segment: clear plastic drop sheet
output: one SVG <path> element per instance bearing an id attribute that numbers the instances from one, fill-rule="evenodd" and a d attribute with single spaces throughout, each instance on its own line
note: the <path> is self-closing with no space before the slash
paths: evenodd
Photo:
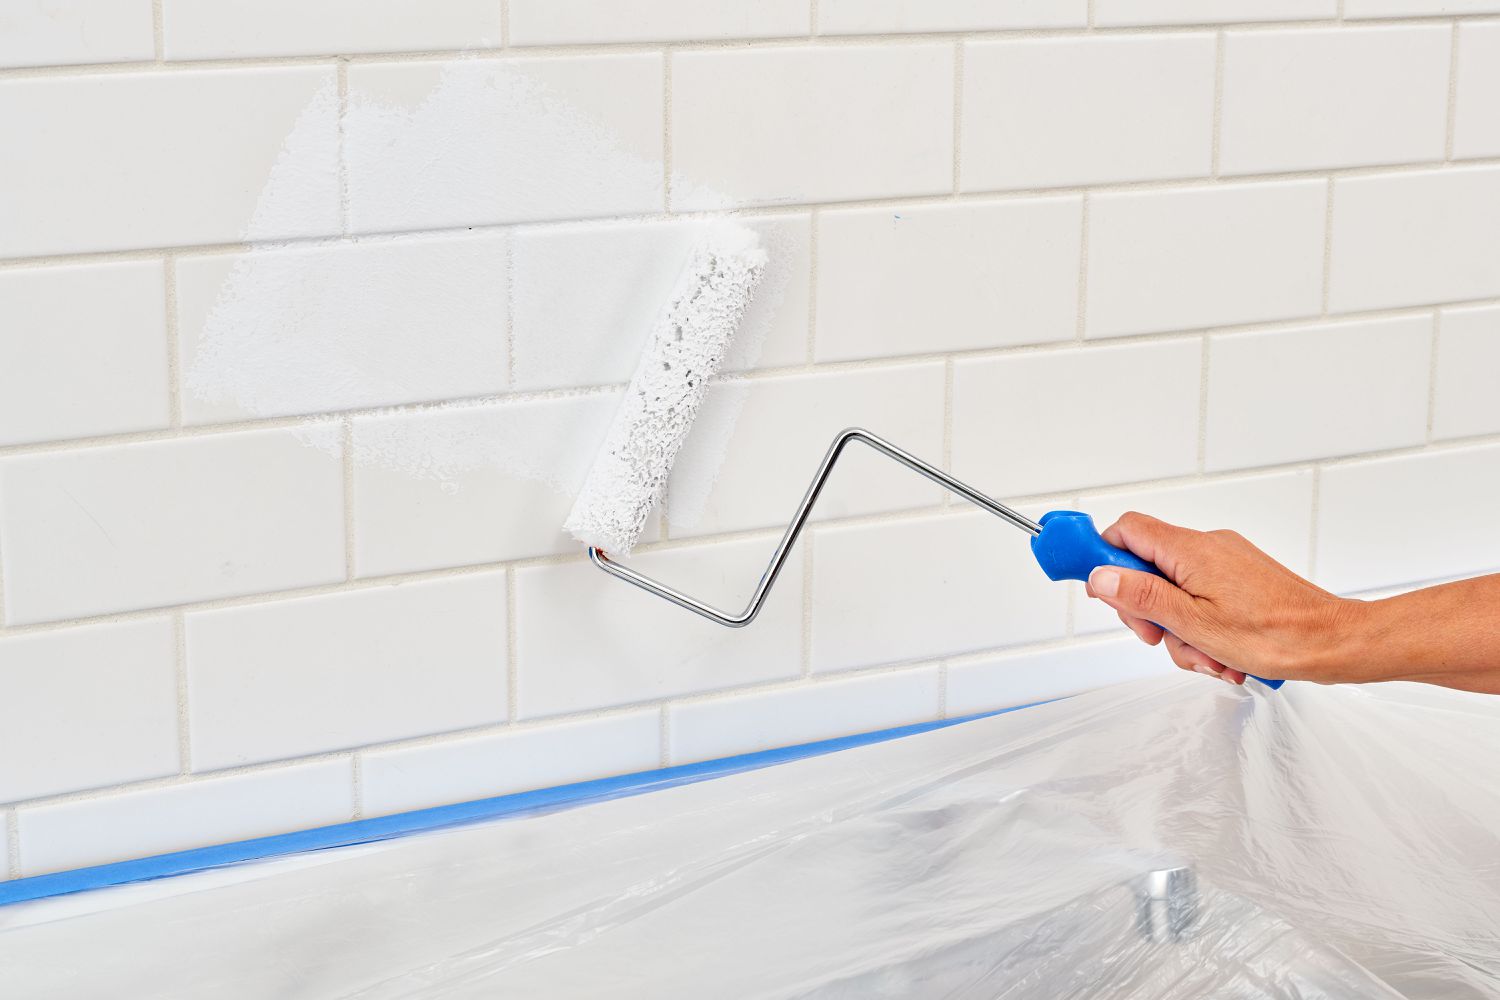
<path id="1" fill-rule="evenodd" d="M 1237 688 L 1186 675 L 1153 679 L 950 728 L 714 780 L 564 810 L 0 908 L 0 995 L 7 997 L 291 997 L 1240 998 L 1500 997 L 1500 700 L 1411 686 Z"/>

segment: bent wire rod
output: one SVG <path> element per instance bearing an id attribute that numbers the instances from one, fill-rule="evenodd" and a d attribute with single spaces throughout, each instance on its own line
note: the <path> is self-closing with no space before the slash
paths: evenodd
<path id="1" fill-rule="evenodd" d="M 861 428 L 849 428 L 840 432 L 832 442 L 746 607 L 739 614 L 732 614 L 705 603 L 615 561 L 597 547 L 588 548 L 589 559 L 605 572 L 727 627 L 742 627 L 753 621 L 759 613 L 769 591 L 779 575 L 814 506 L 837 460 L 849 442 L 859 441 L 989 512 L 1034 536 L 1042 530 L 1039 524 L 878 436 Z"/>

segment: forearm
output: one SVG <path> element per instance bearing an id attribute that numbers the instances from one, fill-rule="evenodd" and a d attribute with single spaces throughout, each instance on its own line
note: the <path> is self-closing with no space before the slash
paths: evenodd
<path id="1" fill-rule="evenodd" d="M 1426 588 L 1376 602 L 1349 601 L 1340 637 L 1329 645 L 1323 671 L 1330 679 L 1367 681 L 1402 680 L 1423 682 L 1470 691 L 1500 694 L 1500 574 Z"/>

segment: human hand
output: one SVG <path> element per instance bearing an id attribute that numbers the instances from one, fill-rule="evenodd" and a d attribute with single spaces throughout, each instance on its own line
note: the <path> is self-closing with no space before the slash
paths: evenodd
<path id="1" fill-rule="evenodd" d="M 1234 531 L 1199 532 L 1130 511 L 1102 533 L 1106 540 L 1156 565 L 1167 577 L 1109 566 L 1096 567 L 1088 579 L 1087 592 L 1116 610 L 1122 622 L 1150 646 L 1164 642 L 1175 665 L 1242 685 L 1245 675 L 1330 682 L 1353 679 L 1327 652 L 1359 602 L 1342 599 L 1297 576 Z"/>

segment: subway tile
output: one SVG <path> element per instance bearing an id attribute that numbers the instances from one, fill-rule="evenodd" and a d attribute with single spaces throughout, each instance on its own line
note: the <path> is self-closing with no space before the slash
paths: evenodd
<path id="1" fill-rule="evenodd" d="M 1339 312 L 1500 296 L 1500 167 L 1466 167 L 1453 169 L 1341 178 L 1334 185 L 1329 309 Z"/>
<path id="2" fill-rule="evenodd" d="M 661 313 L 695 243 L 703 238 L 705 222 L 669 222 L 665 223 L 594 223 L 519 229 L 513 235 L 511 291 L 515 389 L 526 390 L 626 383 L 637 368 L 644 342 Z M 769 258 L 766 271 L 736 335 L 724 367 L 729 371 L 804 364 L 806 357 L 811 228 L 807 214 L 741 220 L 760 235 Z"/>
<path id="3" fill-rule="evenodd" d="M 1321 474 L 1317 535 L 1317 583 L 1335 592 L 1346 593 L 1427 580 L 1436 580 L 1500 569 L 1500 520 L 1486 514 L 1500 508 L 1500 446 L 1483 446 L 1356 462 L 1324 469 Z"/>
<path id="4" fill-rule="evenodd" d="M 1177 670 L 1163 648 L 1147 646 L 1132 635 L 1038 651 L 1008 653 L 978 661 L 950 665 L 947 672 L 946 705 L 949 718 L 1031 704 L 1143 678 L 1164 675 Z"/>
<path id="5" fill-rule="evenodd" d="M 1082 27 L 1088 23 L 1087 0 L 1015 0 L 998 4 L 990 0 L 942 0 L 938 2 L 912 3 L 905 0 L 820 0 L 817 6 L 817 26 L 819 33 L 831 35 L 844 34 L 934 32 L 1058 27 Z"/>
<path id="6" fill-rule="evenodd" d="M 1345 0 L 1343 16 L 1349 19 L 1370 18 L 1440 16 L 1491 13 L 1500 12 L 1500 0 Z"/>
<path id="7" fill-rule="evenodd" d="M 263 0 L 252 5 L 226 4 L 219 0 L 163 0 L 163 42 L 167 60 L 306 55 L 482 48 L 501 44 L 501 10 L 491 0 L 432 0 L 417 6 L 403 0 Z"/>
<path id="8" fill-rule="evenodd" d="M 11 147 L 27 154 L 0 160 L 0 186 L 5 224 L 0 226 L 0 258 L 325 235 L 339 230 L 337 88 L 333 68 L 281 66 L 168 73 L 99 74 L 71 77 L 48 76 L 0 81 L 0 128 Z M 225 113 L 239 108 L 255 108 L 255 115 Z"/>
<path id="9" fill-rule="evenodd" d="M 1215 39 L 1206 34 L 1027 39 L 966 43 L 964 49 L 961 144 L 961 186 L 964 191 L 1059 186 L 1209 175 L 1211 168 L 1215 59 Z"/>
<path id="10" fill-rule="evenodd" d="M 1078 196 L 985 204 L 942 205 L 824 211 L 819 218 L 818 323 L 814 350 L 818 362 L 996 347 L 1005 345 L 1072 339 L 1076 333 L 1082 202 Z"/>
<path id="11" fill-rule="evenodd" d="M 1441 314 L 1434 395 L 1433 436 L 1438 439 L 1500 433 L 1500 394 L 1497 390 L 1497 375 L 1500 371 L 1500 306 L 1446 309 Z"/>
<path id="12" fill-rule="evenodd" d="M 366 577 L 578 551 L 578 544 L 561 528 L 619 404 L 619 392 L 561 398 L 436 408 L 356 418 L 353 431 L 355 575 Z M 646 538 L 655 537 L 649 524 Z"/>
<path id="13" fill-rule="evenodd" d="M 815 528 L 811 657 L 814 671 L 829 671 L 937 657 L 1061 637 L 1065 626 L 1067 591 L 1043 577 L 1030 554 L 1025 534 L 987 513 L 977 512 L 865 524 Z"/>
<path id="14" fill-rule="evenodd" d="M 169 424 L 164 274 L 160 261 L 134 261 L 125 263 L 14 269 L 0 273 L 0 445 L 83 437 L 160 428 Z"/>
<path id="15" fill-rule="evenodd" d="M 797 676 L 800 671 L 802 547 L 795 550 L 757 620 L 744 628 L 726 628 L 609 576 L 584 560 L 526 568 L 516 571 L 517 709 L 522 719 L 637 703 Z M 736 612 L 743 607 L 770 558 L 775 541 L 764 538 L 634 554 L 632 567 L 690 595 Z"/>
<path id="16" fill-rule="evenodd" d="M 977 487 L 1002 497 L 1056 492 L 1075 487 L 1162 478 L 1190 473 L 1196 469 L 1201 343 L 1189 340 L 960 360 L 954 363 L 952 472 Z"/>
<path id="17" fill-rule="evenodd" d="M 504 573 L 494 572 L 188 614 L 186 632 L 192 765 L 200 771 L 325 752 L 504 721 L 507 713 L 506 588 Z"/>
<path id="18" fill-rule="evenodd" d="M 1500 157 L 1500 22 L 1477 22 L 1460 24 L 1456 82 L 1457 87 L 1453 145 L 1454 158 Z"/>
<path id="19" fill-rule="evenodd" d="M 820 462 L 839 430 L 859 424 L 913 453 L 939 462 L 943 448 L 943 364 L 935 362 L 917 365 L 788 376 L 718 384 L 712 388 L 677 459 L 668 487 L 665 509 L 672 537 L 784 526 L 801 499 Z M 847 447 L 814 511 L 817 518 L 848 516 L 932 505 L 941 501 L 938 487 L 857 441 Z"/>
<path id="20" fill-rule="evenodd" d="M 1174 486 L 1114 492 L 1081 499 L 1076 508 L 1092 515 L 1102 532 L 1125 512 L 1135 510 L 1193 530 L 1233 529 L 1296 574 L 1307 576 L 1311 551 L 1313 472 L 1307 468 L 1241 477 L 1223 478 Z M 1115 612 L 1102 602 L 1087 598 L 1081 583 L 1072 585 L 1076 592 L 1074 630 L 1079 634 L 1122 629 Z"/>
<path id="21" fill-rule="evenodd" d="M 1431 316 L 1407 316 L 1398 318 L 1306 326 L 1292 329 L 1212 336 L 1209 341 L 1206 467 L 1209 472 L 1350 454 L 1420 444 L 1426 436 L 1432 332 Z"/>
<path id="22" fill-rule="evenodd" d="M 178 770 L 177 703 L 174 630 L 170 620 L 152 619 L 0 639 L 0 759 L 9 763 L 0 771 L 0 802 L 11 802 L 175 774 Z"/>
<path id="23" fill-rule="evenodd" d="M 1226 33 L 1219 169 L 1227 175 L 1440 160 L 1444 152 L 1451 30 L 1449 25 L 1416 25 L 1395 27 L 1302 29 Z"/>
<path id="24" fill-rule="evenodd" d="M 509 43 L 520 46 L 663 41 L 683 41 L 807 35 L 810 21 L 808 0 L 759 0 L 751 5 L 736 0 L 511 0 L 509 10 Z"/>
<path id="25" fill-rule="evenodd" d="M 19 810 L 19 832 L 22 875 L 29 876 L 328 825 L 349 820 L 353 813 L 353 782 L 349 760 L 328 760 L 253 773 L 240 774 Z"/>
<path id="26" fill-rule="evenodd" d="M 669 711 L 670 760 L 675 765 L 884 729 L 939 718 L 941 681 L 936 666 L 807 684 L 790 688 L 670 706 Z"/>
<path id="27" fill-rule="evenodd" d="M 302 429 L 268 430 L 13 457 L 0 463 L 0 551 L 5 577 L 6 622 L 14 624 L 63 619 L 325 583 L 344 578 L 344 554 L 341 461 L 337 427 L 319 425 Z"/>
<path id="28" fill-rule="evenodd" d="M 650 709 L 606 717 L 444 741 L 427 745 L 370 751 L 361 755 L 361 783 L 364 814 L 373 816 L 472 800 L 653 769 L 661 764 L 660 710 Z"/>
<path id="29" fill-rule="evenodd" d="M 153 17 L 151 0 L 10 0 L 0 12 L 0 67 L 89 64 L 152 60 L 154 56 Z"/>
<path id="30" fill-rule="evenodd" d="M 952 188 L 954 47 L 946 44 L 887 44 L 876 46 L 823 46 L 686 52 L 672 55 L 672 208 L 686 210 L 829 201 L 948 192 Z"/>
<path id="31" fill-rule="evenodd" d="M 478 396 L 503 391 L 506 386 L 506 248 L 502 233 L 482 233 L 349 243 L 317 248 L 285 248 L 179 258 L 176 277 L 183 375 L 182 408 L 185 423 L 198 424 Z"/>
<path id="32" fill-rule="evenodd" d="M 1338 0 L 1095 0 L 1094 23 L 1102 27 L 1169 24 L 1200 24 L 1248 21 L 1282 21 L 1333 18 L 1338 12 Z"/>
<path id="33" fill-rule="evenodd" d="M 663 63 L 657 52 L 602 55 L 356 64 L 348 68 L 349 108 L 344 120 L 350 227 L 355 232 L 399 231 L 658 212 L 663 208 L 662 125 Z"/>
<path id="34" fill-rule="evenodd" d="M 1317 313 L 1321 304 L 1326 182 L 1314 180 L 1214 186 L 1207 188 L 1094 195 L 1090 209 L 1086 313 L 1087 336 L 1102 337 L 1273 320 Z"/>

